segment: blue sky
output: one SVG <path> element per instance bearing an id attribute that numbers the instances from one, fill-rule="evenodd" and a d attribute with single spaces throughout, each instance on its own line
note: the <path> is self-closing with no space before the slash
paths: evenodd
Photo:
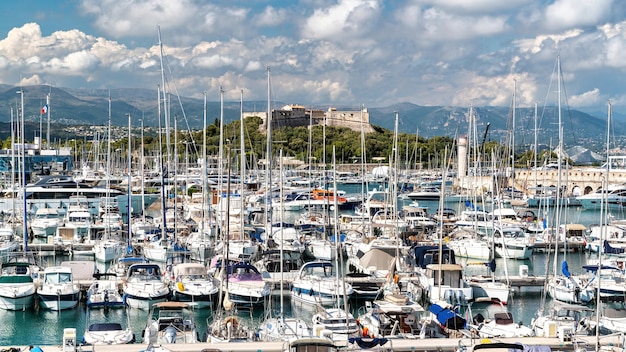
<path id="1" fill-rule="evenodd" d="M 570 107 L 584 110 L 603 109 L 609 99 L 617 109 L 626 106 L 624 83 L 626 75 L 626 2 L 615 0 L 387 0 L 295 0 L 291 1 L 231 0 L 204 1 L 200 0 L 22 0 L 0 2 L 0 83 L 12 85 L 48 84 L 68 88 L 154 88 L 161 83 L 157 27 L 160 27 L 165 56 L 168 89 L 181 95 L 201 97 L 205 91 L 209 100 L 219 100 L 219 87 L 223 86 L 226 100 L 238 100 L 242 88 L 245 100 L 265 100 L 267 95 L 267 66 L 271 67 L 272 99 L 314 107 L 353 106 L 379 107 L 401 102 L 429 105 L 481 106 L 485 105 L 510 106 L 514 88 L 518 106 L 553 105 L 556 100 L 554 74 L 555 58 L 560 55 L 567 102 Z"/>

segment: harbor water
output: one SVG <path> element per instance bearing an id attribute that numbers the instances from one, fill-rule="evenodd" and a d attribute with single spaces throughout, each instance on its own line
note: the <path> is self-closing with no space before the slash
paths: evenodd
<path id="1" fill-rule="evenodd" d="M 19 345 L 61 345 L 64 329 L 75 328 L 77 333 L 77 341 L 81 340 L 87 321 L 87 309 L 83 301 L 77 308 L 56 312 L 39 309 L 24 311 L 8 311 L 0 310 L 0 345 L 6 346 Z M 508 306 L 515 320 L 528 325 L 541 309 L 543 290 L 538 287 L 514 287 Z M 528 275 L 544 276 L 548 272 L 553 273 L 554 263 L 546 253 L 535 253 L 530 260 L 497 260 L 496 275 L 519 275 L 521 268 L 528 269 Z M 125 321 L 128 317 L 136 338 L 136 342 L 142 342 L 142 333 L 145 328 L 149 312 L 135 309 L 111 308 L 96 312 L 110 321 Z M 600 222 L 600 212 L 585 210 L 580 207 L 570 207 L 565 209 L 565 222 L 587 225 Z M 313 313 L 300 309 L 292 309 L 289 292 L 284 292 L 282 301 L 279 292 L 275 292 L 273 303 L 273 311 L 280 311 L 279 303 L 284 302 L 282 310 L 287 317 L 297 312 L 300 318 L 310 319 Z M 592 254 L 583 252 L 566 254 L 570 269 L 573 274 L 581 272 L 582 266 Z M 195 310 L 195 319 L 201 339 L 212 314 L 212 309 Z M 263 308 L 251 312 L 247 311 L 238 312 L 239 316 L 258 326 L 264 317 Z M 468 274 L 488 274 L 488 267 L 479 265 L 471 265 L 466 261 L 461 260 Z M 58 256 L 41 257 L 44 266 L 54 265 L 71 258 Z M 428 207 L 433 214 L 439 206 L 437 201 L 426 201 L 419 204 Z M 445 203 L 445 206 L 460 211 L 465 208 L 464 204 Z M 364 303 L 352 301 L 351 310 L 356 313 L 359 305 Z M 70 260 L 93 260 L 93 258 L 74 256 Z M 106 264 L 96 263 L 101 273 L 107 269 Z M 538 216 L 553 216 L 550 210 Z M 564 254 L 560 254 L 556 261 L 561 262 Z M 547 298 L 546 309 L 553 303 Z M 287 218 L 296 216 L 287 212 Z M 400 200 L 399 203 L 408 203 L 408 200 Z M 622 214 L 612 214 L 619 218 Z"/>

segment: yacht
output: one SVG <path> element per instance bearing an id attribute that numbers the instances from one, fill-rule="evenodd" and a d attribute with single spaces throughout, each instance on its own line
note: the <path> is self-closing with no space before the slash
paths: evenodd
<path id="1" fill-rule="evenodd" d="M 161 269 L 157 264 L 145 263 L 137 263 L 129 267 L 123 287 L 125 301 L 129 307 L 147 310 L 151 308 L 156 303 L 162 302 L 166 300 L 170 294 L 170 290 L 167 284 L 162 281 L 161 276 Z"/>
<path id="2" fill-rule="evenodd" d="M 45 309 L 57 311 L 74 308 L 78 305 L 80 292 L 79 288 L 73 281 L 72 271 L 71 267 L 57 266 L 53 266 L 45 269 L 40 275 L 40 279 L 41 283 L 37 291 L 40 302 L 40 306 Z"/>
<path id="3" fill-rule="evenodd" d="M 29 309 L 34 306 L 34 300 L 36 292 L 36 287 L 32 275 L 30 264 L 27 262 L 8 262 L 2 265 L 2 270 L 0 276 L 0 308 L 7 310 L 12 310 L 19 311 Z"/>
<path id="4" fill-rule="evenodd" d="M 349 299 L 354 292 L 353 288 L 350 284 L 338 279 L 332 263 L 328 261 L 312 261 L 304 264 L 300 270 L 298 277 L 292 282 L 291 289 L 291 296 L 293 301 L 314 305 L 331 306 L 338 302 L 342 302 L 345 294 L 345 298 Z"/>
<path id="5" fill-rule="evenodd" d="M 125 303 L 122 296 L 119 291 L 117 277 L 114 273 L 105 273 L 101 274 L 94 274 L 95 279 L 87 291 L 87 301 L 86 303 L 88 308 L 101 308 L 124 307 Z"/>
<path id="6" fill-rule="evenodd" d="M 86 316 L 86 326 L 83 337 L 83 343 L 90 345 L 113 345 L 135 343 L 135 337 L 130 322 L 130 315 L 127 311 L 112 318 L 109 311 L 99 310 L 94 310 L 88 309 Z"/>
<path id="7" fill-rule="evenodd" d="M 33 219 L 30 224 L 31 229 L 32 233 L 35 237 L 41 237 L 54 236 L 56 233 L 58 228 L 61 223 L 61 218 L 56 208 L 41 208 L 36 211 Z"/>
<path id="8" fill-rule="evenodd" d="M 211 308 L 214 304 L 218 295 L 219 289 L 218 283 L 213 277 L 209 277 L 207 273 L 207 269 L 202 263 L 181 263 L 174 266 L 172 274 L 174 279 L 171 283 L 172 296 L 173 300 L 185 303 L 195 308 Z"/>
<path id="9" fill-rule="evenodd" d="M 621 211 L 626 205 L 626 185 L 623 184 L 619 185 L 612 185 L 607 188 L 601 188 L 596 191 L 595 192 L 580 196 L 576 198 L 583 208 L 591 210 L 597 210 L 601 209 L 601 206 L 608 210 L 617 210 Z"/>

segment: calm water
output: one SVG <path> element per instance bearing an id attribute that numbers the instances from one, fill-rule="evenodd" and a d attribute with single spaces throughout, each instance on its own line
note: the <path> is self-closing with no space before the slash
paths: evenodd
<path id="1" fill-rule="evenodd" d="M 53 312 L 41 310 L 14 312 L 0 310 L 0 345 L 4 346 L 15 345 L 59 345 L 62 341 L 64 328 L 76 328 L 78 342 L 82 339 L 87 319 L 86 308 L 82 303 L 78 308 L 60 312 Z M 542 291 L 538 288 L 523 288 L 514 292 L 508 306 L 517 321 L 529 324 L 540 308 Z M 546 263 L 546 254 L 540 253 L 534 255 L 531 260 L 521 261 L 509 261 L 505 264 L 500 258 L 497 263 L 497 275 L 503 274 L 506 269 L 510 275 L 518 275 L 520 265 L 528 265 L 530 275 L 545 275 L 547 269 L 552 272 L 552 263 Z M 127 313 L 138 343 L 141 340 L 141 335 L 146 323 L 148 312 L 134 309 L 129 310 L 121 309 L 111 309 L 100 312 L 112 321 L 126 321 Z M 581 208 L 568 208 L 566 212 L 567 222 L 586 224 L 599 223 L 599 212 L 593 211 L 586 211 Z M 585 253 L 568 254 L 569 266 L 573 274 L 580 272 L 581 265 L 585 263 L 589 254 Z M 211 317 L 211 310 L 197 310 L 195 314 L 198 331 L 203 335 L 207 325 L 207 318 Z M 262 309 L 252 312 L 238 312 L 242 317 L 246 317 L 255 323 L 261 321 L 263 314 Z M 293 314 L 288 291 L 284 296 L 284 311 L 287 316 Z M 476 266 L 470 266 L 467 272 L 471 274 L 488 274 L 486 267 Z M 44 262 L 48 265 L 68 259 L 60 257 L 46 257 Z M 429 207 L 431 214 L 439 207 L 437 202 L 421 202 L 421 204 Z M 301 318 L 310 320 L 312 313 L 301 309 L 294 310 L 299 312 Z M 465 206 L 447 203 L 446 207 L 453 208 L 460 211 Z M 279 310 L 279 299 L 277 295 L 274 301 L 275 311 Z M 106 270 L 105 264 L 98 264 L 100 271 Z M 71 260 L 85 260 L 89 258 L 75 257 Z M 353 304 L 352 310 L 356 311 L 358 303 Z M 360 193 L 360 186 L 358 190 L 354 189 L 352 193 Z M 622 214 L 613 214 L 618 218 Z M 559 264 L 563 257 L 559 257 Z"/>

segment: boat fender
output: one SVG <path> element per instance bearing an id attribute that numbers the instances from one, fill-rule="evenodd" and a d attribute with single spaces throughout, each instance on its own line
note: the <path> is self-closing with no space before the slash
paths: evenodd
<path id="1" fill-rule="evenodd" d="M 314 292 L 314 291 L 312 288 L 309 292 L 309 296 L 313 296 Z"/>
<path id="2" fill-rule="evenodd" d="M 178 282 L 177 285 L 178 290 L 181 291 L 185 291 L 185 287 L 183 283 L 182 282 Z"/>

